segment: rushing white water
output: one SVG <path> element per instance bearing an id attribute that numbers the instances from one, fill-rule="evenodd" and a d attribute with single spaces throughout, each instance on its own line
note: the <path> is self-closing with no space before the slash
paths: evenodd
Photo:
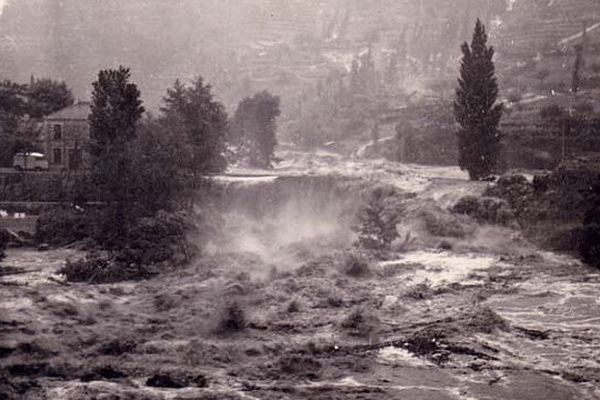
<path id="1" fill-rule="evenodd" d="M 404 267 L 410 267 L 405 274 L 410 281 L 416 284 L 428 282 L 434 287 L 443 284 L 449 284 L 459 282 L 464 283 L 468 283 L 466 278 L 472 273 L 490 268 L 495 263 L 495 258 L 491 256 L 471 254 L 453 254 L 445 251 L 441 252 L 433 251 L 414 251 L 406 254 L 399 260 L 381 262 L 379 267 L 394 267 L 401 270 Z M 415 264 L 421 265 L 418 269 L 412 268 Z"/>
<path id="2" fill-rule="evenodd" d="M 213 235 L 206 259 L 186 268 L 172 270 L 150 281 L 101 286 L 78 284 L 63 286 L 53 280 L 65 257 L 79 256 L 74 252 L 63 250 L 40 253 L 28 250 L 10 250 L 6 264 L 24 268 L 24 273 L 0 277 L 1 282 L 8 284 L 0 302 L 0 312 L 34 330 L 82 342 L 96 332 L 112 335 L 130 327 L 141 345 L 123 357 L 136 370 L 136 376 L 116 382 L 82 382 L 73 378 L 42 381 L 48 398 L 75 400 L 92 393 L 159 399 L 209 396 L 254 399 L 264 398 L 261 390 L 243 390 L 245 381 L 264 387 L 276 384 L 267 372 L 276 372 L 278 360 L 308 343 L 332 345 L 333 350 L 316 356 L 325 371 L 321 380 L 310 382 L 304 377 L 278 376 L 287 387 L 310 394 L 336 390 L 335 397 L 382 393 L 377 399 L 402 398 L 458 400 L 524 398 L 526 392 L 539 399 L 593 398 L 599 393 L 589 382 L 577 385 L 560 378 L 565 371 L 598 370 L 600 320 L 598 316 L 600 276 L 568 257 L 542 251 L 523 240 L 518 230 L 483 224 L 448 211 L 463 196 L 481 194 L 488 184 L 468 182 L 466 175 L 456 168 L 403 165 L 380 160 L 357 160 L 323 152 L 316 154 L 289 152 L 279 154 L 284 160 L 271 171 L 254 171 L 232 168 L 227 175 L 214 178 L 219 198 L 220 235 Z M 356 213 L 374 188 L 385 185 L 397 188 L 393 195 L 402 214 L 398 228 L 405 243 L 395 242 L 383 262 L 371 264 L 373 274 L 360 278 L 345 276 L 337 265 L 352 248 Z M 242 298 L 254 327 L 236 337 L 223 339 L 202 332 L 213 310 L 230 297 L 229 287 Z M 467 354 L 449 354 L 449 368 L 441 368 L 426 354 L 414 354 L 401 347 L 403 341 L 429 327 L 448 335 L 446 341 L 491 355 L 490 360 Z M 210 378 L 210 388 L 155 389 L 144 384 L 154 365 L 161 366 L 163 361 L 172 367 L 196 366 Z M 353 308 L 364 306 L 380 323 L 367 339 L 352 337 L 339 325 Z M 465 319 L 484 307 L 507 324 L 506 330 L 474 331 Z M 233 355 L 227 366 L 188 358 L 193 351 Z M 353 355 L 353 345 L 367 343 L 385 345 Z M 300 310 L 292 314 L 285 309 L 291 299 L 299 300 Z M 261 354 L 247 356 L 246 349 L 258 342 Z M 414 285 L 423 286 L 424 298 L 410 295 Z M 80 356 L 77 349 L 69 349 L 69 360 Z M 12 340 L 21 341 L 23 336 L 16 327 Z M 362 362 L 371 363 L 366 371 L 354 367 Z M 82 355 L 95 361 L 89 348 Z M 276 356 L 270 351 L 273 347 L 281 350 Z M 266 390 L 269 399 L 279 396 Z"/>

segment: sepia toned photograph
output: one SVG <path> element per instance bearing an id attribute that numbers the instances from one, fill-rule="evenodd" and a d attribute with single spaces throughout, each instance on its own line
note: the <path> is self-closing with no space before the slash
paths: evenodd
<path id="1" fill-rule="evenodd" d="M 0 400 L 600 400 L 600 0 L 0 0 Z"/>

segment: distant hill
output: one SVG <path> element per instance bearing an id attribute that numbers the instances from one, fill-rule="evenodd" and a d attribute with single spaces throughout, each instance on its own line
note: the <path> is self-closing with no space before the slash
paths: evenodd
<path id="1" fill-rule="evenodd" d="M 435 52 L 457 49 L 461 40 L 465 38 L 476 15 L 491 16 L 494 10 L 478 0 L 183 0 L 158 1 L 137 0 L 8 0 L 0 21 L 0 55 L 3 61 L 0 70 L 1 77 L 27 82 L 30 75 L 47 76 L 67 80 L 79 97 L 88 97 L 90 90 L 90 83 L 99 69 L 123 64 L 131 67 L 148 103 L 155 106 L 168 86 L 176 79 L 201 74 L 211 81 L 227 103 L 233 104 L 254 90 L 267 88 L 284 95 L 325 76 L 332 69 L 348 69 L 353 56 L 361 52 L 370 44 L 378 44 L 383 50 L 404 41 L 415 58 L 425 59 Z"/>
<path id="2" fill-rule="evenodd" d="M 502 56 L 509 59 L 533 57 L 541 49 L 553 48 L 563 38 L 577 33 L 586 22 L 590 26 L 600 21 L 600 4 L 594 0 L 225 0 L 59 0 L 8 0 L 0 21 L 0 77 L 25 82 L 33 75 L 64 79 L 71 85 L 79 98 L 86 99 L 90 92 L 90 85 L 99 69 L 123 64 L 131 67 L 134 79 L 140 86 L 149 109 L 156 109 L 165 90 L 177 78 L 187 79 L 201 73 L 215 88 L 215 92 L 231 108 L 243 97 L 257 90 L 267 89 L 284 97 L 283 104 L 298 102 L 297 94 L 325 81 L 333 73 L 349 74 L 352 61 L 371 47 L 377 69 L 384 70 L 392 53 L 402 53 L 413 67 L 409 92 L 423 87 L 422 81 L 454 78 L 462 40 L 469 38 L 475 17 L 480 17 L 489 25 L 494 45 Z"/>
<path id="3" fill-rule="evenodd" d="M 501 49 L 505 53 L 518 56 L 526 56 L 540 52 L 546 52 L 558 49 L 565 44 L 560 41 L 583 31 L 584 27 L 591 27 L 600 22 L 600 2 L 595 0 L 515 0 L 509 12 L 505 13 L 503 28 L 499 36 Z"/>

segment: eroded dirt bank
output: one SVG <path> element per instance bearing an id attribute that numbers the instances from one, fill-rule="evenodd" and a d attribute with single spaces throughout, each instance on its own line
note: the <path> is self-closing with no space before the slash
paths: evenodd
<path id="1" fill-rule="evenodd" d="M 248 195 L 247 201 L 235 201 L 223 214 L 224 232 L 194 264 L 144 282 L 107 285 L 64 284 L 54 274 L 66 257 L 76 257 L 76 251 L 60 250 L 44 253 L 11 249 L 0 276 L 0 399 L 455 399 L 600 399 L 600 315 L 599 311 L 600 275 L 570 258 L 541 251 L 523 240 L 518 230 L 484 225 L 446 211 L 463 195 L 480 193 L 486 187 L 467 182 L 457 170 L 342 160 L 329 155 L 311 157 L 291 153 L 275 175 L 296 178 L 279 185 L 276 177 L 221 179 L 229 186 L 227 194 Z M 349 275 L 344 268 L 352 238 L 350 227 L 356 198 L 373 183 L 393 184 L 404 191 L 403 240 L 380 259 L 371 259 L 367 273 Z M 222 333 L 216 329 L 226 306 L 237 300 L 245 316 L 245 330 Z M 302 180 L 300 169 L 312 177 L 309 184 Z"/>

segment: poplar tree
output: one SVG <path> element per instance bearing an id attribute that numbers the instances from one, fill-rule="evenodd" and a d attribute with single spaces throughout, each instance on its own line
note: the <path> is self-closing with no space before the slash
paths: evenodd
<path id="1" fill-rule="evenodd" d="M 144 111 L 137 86 L 130 82 L 130 69 L 121 66 L 117 69 L 100 70 L 97 81 L 93 82 L 91 113 L 89 117 L 90 127 L 90 142 L 89 146 L 91 175 L 92 181 L 100 197 L 106 204 L 100 235 L 103 245 L 108 248 L 116 246 L 127 236 L 129 225 L 133 220 L 134 196 L 133 189 L 135 178 L 133 167 L 133 142 L 136 138 L 136 125 Z"/>

